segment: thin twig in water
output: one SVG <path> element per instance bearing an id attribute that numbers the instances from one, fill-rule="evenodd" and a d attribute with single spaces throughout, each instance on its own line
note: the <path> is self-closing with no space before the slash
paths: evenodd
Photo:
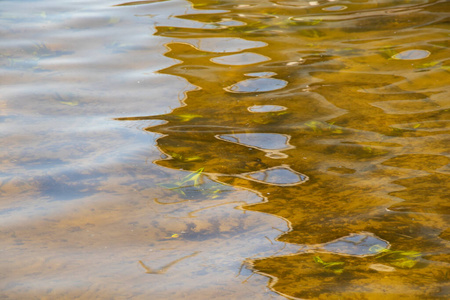
<path id="1" fill-rule="evenodd" d="M 270 240 L 271 239 L 266 236 L 265 237 L 268 241 L 269 239 L 269 241 L 273 246 L 273 242 Z"/>
<path id="2" fill-rule="evenodd" d="M 192 254 L 182 257 L 169 263 L 161 268 L 157 270 L 154 270 L 149 267 L 139 260 L 139 264 L 147 271 L 144 273 L 151 274 L 163 274 L 172 266 L 181 261 L 190 257 L 192 257 L 201 252 L 197 251 Z"/>

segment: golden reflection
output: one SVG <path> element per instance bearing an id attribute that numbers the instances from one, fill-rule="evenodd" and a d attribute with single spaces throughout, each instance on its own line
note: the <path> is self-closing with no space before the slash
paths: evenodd
<path id="1" fill-rule="evenodd" d="M 254 271 L 271 278 L 270 289 L 289 298 L 340 299 L 382 299 L 442 297 L 448 290 L 449 270 L 448 217 L 449 181 L 448 122 L 448 70 L 442 42 L 449 33 L 442 23 L 447 9 L 440 1 L 348 1 L 343 5 L 334 1 L 266 1 L 245 5 L 232 1 L 192 1 L 194 8 L 201 8 L 203 12 L 183 17 L 210 25 L 224 20 L 241 22 L 236 25 L 200 28 L 157 26 L 156 35 L 173 38 L 165 55 L 180 62 L 159 72 L 184 77 L 199 89 L 187 93 L 186 105 L 175 109 L 170 114 L 138 118 L 142 120 L 166 120 L 164 124 L 147 127 L 148 131 L 164 134 L 156 142 L 163 156 L 154 163 L 171 169 L 195 172 L 200 169 L 212 183 L 252 190 L 267 201 L 242 207 L 247 210 L 271 214 L 287 220 L 291 230 L 278 237 L 279 241 L 297 245 L 300 251 L 271 257 L 249 260 Z M 248 78 L 249 74 L 263 74 L 256 78 Z M 207 9 L 216 10 L 208 15 Z"/>

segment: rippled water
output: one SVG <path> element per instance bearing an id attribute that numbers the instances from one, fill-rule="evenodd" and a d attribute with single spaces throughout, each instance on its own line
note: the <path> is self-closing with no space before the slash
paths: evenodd
<path id="1" fill-rule="evenodd" d="M 450 231 L 449 227 L 450 171 L 449 133 L 450 116 L 449 2 L 444 0 L 262 1 L 132 1 L 6 1 L 0 11 L 0 126 L 1 130 L 0 199 L 0 296 L 6 299 L 273 299 L 445 299 L 450 293 Z"/>

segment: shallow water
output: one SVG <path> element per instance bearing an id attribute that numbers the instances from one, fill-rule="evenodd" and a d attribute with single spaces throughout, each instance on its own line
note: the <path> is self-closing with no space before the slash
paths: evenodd
<path id="1" fill-rule="evenodd" d="M 1 149 L 0 156 L 0 296 L 7 299 L 112 299 L 286 299 L 440 299 L 450 295 L 450 232 L 449 225 L 450 174 L 449 103 L 450 80 L 448 2 L 419 0 L 315 1 L 135 1 L 3 1 L 0 16 L 0 65 L 1 83 L 0 106 Z"/>

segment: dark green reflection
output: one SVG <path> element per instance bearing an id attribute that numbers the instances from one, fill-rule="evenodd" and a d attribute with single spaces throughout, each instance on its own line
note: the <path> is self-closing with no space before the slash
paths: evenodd
<path id="1" fill-rule="evenodd" d="M 295 297 L 363 299 L 440 297 L 449 292 L 449 263 L 448 216 L 449 182 L 448 121 L 449 117 L 448 96 L 449 79 L 445 46 L 439 44 L 449 32 L 443 21 L 446 7 L 442 1 L 316 1 L 265 1 L 243 5 L 236 1 L 192 1 L 194 8 L 223 10 L 227 12 L 191 14 L 186 19 L 204 23 L 204 26 L 158 27 L 156 34 L 174 38 L 166 55 L 181 62 L 160 72 L 182 77 L 200 88 L 188 93 L 185 105 L 166 115 L 132 118 L 126 120 L 166 120 L 165 124 L 146 128 L 164 135 L 156 143 L 166 157 L 155 163 L 168 168 L 202 172 L 215 182 L 250 189 L 266 197 L 268 201 L 246 208 L 252 210 L 277 215 L 289 221 L 293 230 L 280 237 L 281 241 L 309 246 L 310 252 L 289 256 L 271 257 L 254 261 L 254 270 L 275 279 L 270 287 L 278 293 Z M 348 237 L 368 235 L 388 246 L 383 250 L 362 254 L 348 253 L 338 248 L 332 251 L 316 246 Z M 245 55 L 233 57 L 233 64 L 224 64 L 225 56 L 250 51 L 257 56 L 271 59 L 247 63 Z M 225 47 L 219 39 L 215 48 L 201 45 L 211 43 L 212 38 L 227 38 L 230 44 Z M 244 48 L 229 46 L 243 40 L 248 42 Z M 431 55 L 402 55 L 408 50 Z M 240 65 L 235 58 L 243 58 Z"/>

